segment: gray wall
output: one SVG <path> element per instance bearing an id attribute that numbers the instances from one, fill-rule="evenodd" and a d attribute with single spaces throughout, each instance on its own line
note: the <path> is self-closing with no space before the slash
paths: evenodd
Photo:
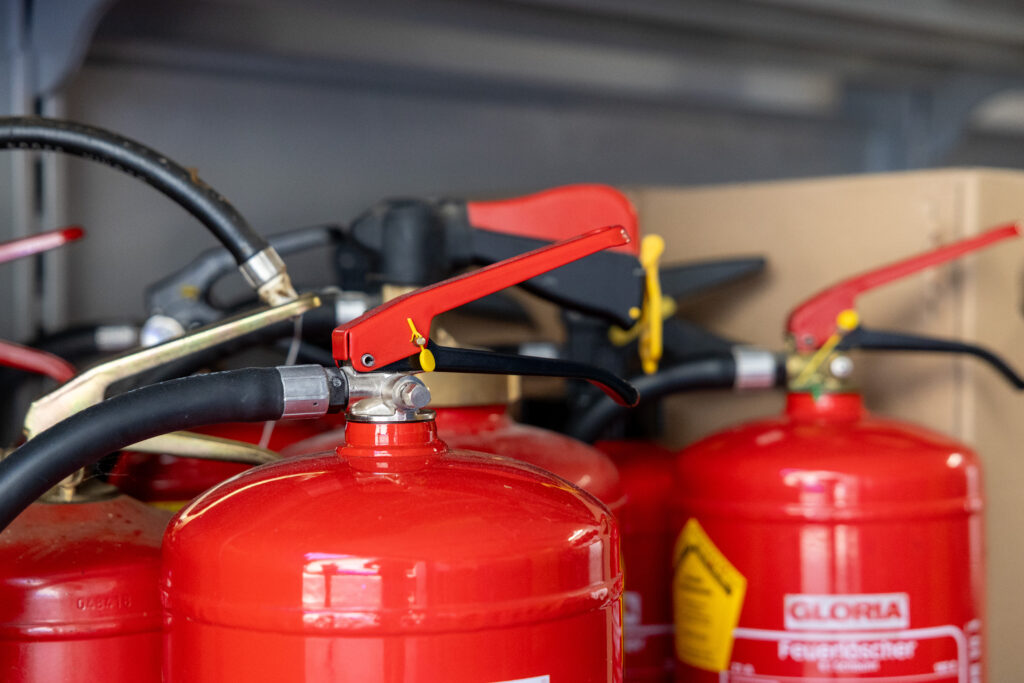
<path id="1" fill-rule="evenodd" d="M 326 220 L 344 220 L 385 196 L 435 194 L 504 195 L 562 183 L 593 181 L 620 184 L 695 184 L 854 172 L 862 168 L 863 133 L 842 124 L 826 124 L 799 119 L 608 104 L 540 104 L 504 99 L 456 98 L 307 85 L 119 65 L 89 64 L 70 82 L 65 101 L 67 116 L 123 132 L 151 145 L 188 166 L 198 167 L 204 179 L 227 196 L 263 233 Z M 67 216 L 92 232 L 70 255 L 70 321 L 141 316 L 141 287 L 176 268 L 213 241 L 191 217 L 142 184 L 100 166 L 76 160 L 69 163 Z"/>

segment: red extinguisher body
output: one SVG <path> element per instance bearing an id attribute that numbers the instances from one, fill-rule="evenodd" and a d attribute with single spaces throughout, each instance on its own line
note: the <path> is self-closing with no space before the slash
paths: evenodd
<path id="1" fill-rule="evenodd" d="M 672 552 L 675 536 L 671 515 L 671 502 L 674 492 L 674 453 L 654 442 L 635 440 L 610 440 L 595 443 L 596 448 L 607 454 L 618 468 L 626 501 L 616 514 L 622 532 L 622 547 L 625 578 L 623 600 L 624 635 L 624 678 L 627 683 L 666 683 L 672 680 L 674 667 L 672 595 Z"/>
<path id="2" fill-rule="evenodd" d="M 143 683 L 160 681 L 162 624 L 158 587 L 161 538 L 170 515 L 122 495 L 90 502 L 34 504 L 0 535 L 0 677 L 5 683 L 55 681 L 66 683 Z"/>
<path id="3" fill-rule="evenodd" d="M 816 681 L 834 679 L 976 683 L 984 680 L 984 561 L 981 474 L 977 457 L 969 448 L 947 437 L 910 424 L 868 415 L 857 394 L 813 395 L 794 392 L 782 417 L 745 424 L 704 439 L 678 455 L 673 589 L 679 681 Z"/>
<path id="4" fill-rule="evenodd" d="M 600 500 L 614 513 L 618 513 L 627 501 L 616 464 L 603 452 L 577 440 L 549 430 L 518 423 L 511 419 L 505 405 L 469 407 L 441 407 L 436 410 L 439 436 L 452 448 L 501 455 L 521 460 L 553 473 L 585 490 Z"/>
<path id="5" fill-rule="evenodd" d="M 621 580 L 618 531 L 614 518 L 599 501 L 541 470 L 511 459 L 450 450 L 438 437 L 433 421 L 402 423 L 348 422 L 344 444 L 331 454 L 295 457 L 253 469 L 214 488 L 180 511 L 170 525 L 164 543 L 163 597 L 166 620 L 165 679 L 169 681 L 358 681 L 364 683 L 621 682 Z"/>

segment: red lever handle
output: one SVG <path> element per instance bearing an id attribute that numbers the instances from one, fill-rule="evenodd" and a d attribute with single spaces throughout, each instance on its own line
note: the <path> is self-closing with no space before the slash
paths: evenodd
<path id="1" fill-rule="evenodd" d="M 0 341 L 0 365 L 47 376 L 60 383 L 64 383 L 76 375 L 76 370 L 70 363 L 52 354 L 5 341 Z"/>
<path id="2" fill-rule="evenodd" d="M 842 311 L 853 308 L 857 295 L 924 269 L 947 262 L 1005 239 L 1020 236 L 1022 228 L 1018 223 L 1010 223 L 990 230 L 977 236 L 959 241 L 933 250 L 862 274 L 843 281 L 823 291 L 807 300 L 794 309 L 789 318 L 787 328 L 798 350 L 806 351 L 818 348 L 835 332 L 837 317 Z"/>
<path id="3" fill-rule="evenodd" d="M 630 237 L 621 226 L 610 226 L 520 255 L 403 295 L 335 329 L 332 336 L 333 354 L 336 361 L 349 360 L 356 371 L 367 371 L 385 366 L 418 353 L 422 347 L 413 337 L 410 329 L 417 329 L 428 336 L 433 318 L 437 315 L 519 283 L 604 249 L 629 243 Z"/>
<path id="4" fill-rule="evenodd" d="M 624 194 L 610 186 L 595 184 L 578 184 L 555 188 L 517 198 L 467 203 L 468 222 L 475 227 L 517 236 L 550 241 L 567 239 L 591 230 L 596 225 L 619 225 L 625 230 L 631 241 L 619 249 L 634 254 L 639 254 L 639 229 L 635 208 Z"/>
<path id="5" fill-rule="evenodd" d="M 72 226 L 6 242 L 0 244 L 0 263 L 9 261 L 50 250 L 84 237 L 84 230 L 80 227 Z"/>

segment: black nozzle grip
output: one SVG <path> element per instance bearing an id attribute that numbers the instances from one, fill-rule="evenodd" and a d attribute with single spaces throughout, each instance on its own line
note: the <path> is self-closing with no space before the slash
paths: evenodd
<path id="1" fill-rule="evenodd" d="M 598 387 L 618 404 L 631 407 L 639 404 L 640 396 L 638 390 L 629 382 L 608 371 L 589 365 L 565 360 L 507 354 L 479 350 L 445 347 L 429 342 L 427 346 L 433 354 L 435 362 L 434 371 L 464 373 L 556 377 L 586 380 Z M 423 371 L 417 354 L 393 365 L 399 370 Z"/>
<path id="2" fill-rule="evenodd" d="M 612 251 L 602 251 L 552 270 L 522 283 L 524 289 L 562 307 L 595 316 L 622 327 L 631 327 L 636 321 L 635 314 L 643 300 L 644 273 L 636 256 Z M 476 264 L 492 264 L 549 245 L 549 241 L 504 234 L 475 227 L 472 233 L 471 256 Z"/>
<path id="3" fill-rule="evenodd" d="M 1011 366 L 995 354 L 984 347 L 960 341 L 933 338 L 903 333 L 867 329 L 861 326 L 846 334 L 837 346 L 838 350 L 862 349 L 871 350 L 932 352 L 963 354 L 974 356 L 986 362 L 996 370 L 1012 385 L 1019 390 L 1024 389 L 1024 381 Z"/>
<path id="4" fill-rule="evenodd" d="M 683 299 L 763 272 L 766 265 L 766 258 L 758 256 L 711 260 L 665 266 L 659 270 L 662 292 L 667 296 L 678 299 Z"/>

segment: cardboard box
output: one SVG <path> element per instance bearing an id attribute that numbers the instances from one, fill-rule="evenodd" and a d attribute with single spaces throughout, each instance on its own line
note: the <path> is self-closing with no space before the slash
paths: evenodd
<path id="1" fill-rule="evenodd" d="M 770 263 L 764 277 L 714 293 L 683 307 L 682 314 L 720 333 L 763 346 L 782 348 L 785 318 L 794 305 L 840 279 L 1019 218 L 1024 219 L 1024 173 L 982 169 L 945 170 L 686 189 L 646 188 L 632 191 L 644 233 L 662 234 L 668 242 L 665 262 L 762 253 Z M 1024 397 L 986 365 L 974 359 L 939 355 L 863 352 L 854 356 L 868 405 L 874 412 L 915 422 L 949 434 L 975 447 L 983 459 L 988 500 L 988 654 L 990 681 L 1016 681 L 1024 669 L 1024 650 L 1018 643 L 1024 628 L 1024 590 L 1019 581 L 1024 556 Z M 1024 242 L 1006 242 L 950 265 L 934 269 L 864 295 L 857 305 L 865 326 L 976 341 L 993 349 L 1016 368 L 1024 371 L 1024 318 L 1020 299 L 1024 282 Z M 727 425 L 781 410 L 781 394 L 706 394 L 673 398 L 668 402 L 666 442 L 677 447 Z"/>

